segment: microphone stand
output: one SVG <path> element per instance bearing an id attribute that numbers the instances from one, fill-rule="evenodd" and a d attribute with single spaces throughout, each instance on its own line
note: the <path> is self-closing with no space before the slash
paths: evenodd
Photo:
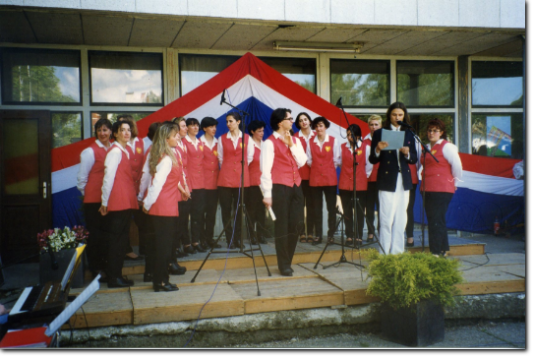
<path id="1" fill-rule="evenodd" d="M 423 170 L 422 187 L 422 197 L 423 207 L 421 213 L 422 237 L 422 252 L 426 251 L 425 250 L 425 236 L 424 232 L 425 228 L 424 213 L 426 209 L 426 180 L 425 182 L 426 173 L 424 169 Z M 426 157 L 426 153 L 430 154 L 435 161 L 439 164 L 439 161 L 423 144 L 421 140 L 415 132 L 415 129 L 410 125 L 402 121 L 397 121 L 397 123 L 404 127 L 408 128 L 422 148 L 423 152 L 423 168 L 425 168 Z"/>
<path id="2" fill-rule="evenodd" d="M 246 116 L 250 116 L 249 113 L 227 102 L 225 98 L 225 93 L 226 89 L 224 89 L 221 96 L 220 105 L 225 104 L 236 110 L 242 115 L 241 128 L 242 132 L 241 145 L 241 178 L 239 208 L 241 208 L 241 239 L 239 251 L 225 250 L 218 253 L 238 252 L 252 259 L 254 270 L 257 287 L 257 292 L 258 296 L 261 296 L 255 262 L 254 255 L 254 250 L 259 250 L 261 254 L 269 276 L 272 276 L 265 257 L 259 242 L 257 244 L 259 249 L 254 249 L 252 246 L 252 242 L 250 233 L 252 222 L 248 222 L 249 218 L 244 201 L 245 192 L 244 190 L 245 154 L 246 148 L 245 143 Z M 191 282 L 194 282 L 200 271 L 211 254 L 214 253 L 214 247 L 212 247 Z M 248 237 L 250 246 L 250 250 L 244 250 L 244 241 L 245 237 Z M 216 242 L 221 238 L 222 232 L 221 233 Z M 227 223 L 225 227 L 228 225 L 231 223 Z"/>

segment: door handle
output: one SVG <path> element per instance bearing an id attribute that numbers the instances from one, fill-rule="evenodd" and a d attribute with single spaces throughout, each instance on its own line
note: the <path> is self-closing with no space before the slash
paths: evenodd
<path id="1" fill-rule="evenodd" d="M 43 182 L 43 199 L 46 199 L 47 197 L 47 182 L 45 182 L 47 181 Z"/>

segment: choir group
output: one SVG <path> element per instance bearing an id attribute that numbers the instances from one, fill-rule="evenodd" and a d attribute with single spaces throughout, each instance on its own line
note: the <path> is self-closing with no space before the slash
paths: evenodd
<path id="1" fill-rule="evenodd" d="M 427 125 L 428 148 L 438 161 L 422 152 L 413 135 L 402 123 L 410 124 L 406 106 L 397 101 L 388 108 L 383 130 L 381 116 L 373 115 L 368 120 L 370 134 L 363 139 L 359 125 L 351 124 L 342 137 L 347 137 L 344 142 L 327 133 L 330 123 L 325 117 L 312 118 L 305 112 L 299 113 L 294 120 L 290 109 L 280 108 L 274 110 L 269 121 L 274 134 L 264 139 L 265 122 L 256 120 L 250 121 L 245 135 L 241 132 L 242 119 L 236 111 L 225 116 L 228 132 L 216 138 L 217 120 L 209 116 L 200 120 L 181 117 L 151 125 L 146 138 L 139 140 L 135 122 L 131 116 L 123 115 L 113 124 L 108 119 L 101 119 L 94 125 L 96 141 L 82 152 L 77 185 L 83 196 L 86 225 L 90 233 L 87 249 L 89 266 L 93 275 L 102 274 L 109 287 L 128 287 L 134 283 L 122 274 L 124 259 L 136 259 L 129 241 L 130 223 L 133 218 L 139 230 L 139 252 L 146 257 L 144 282 L 152 282 L 155 291 L 176 291 L 179 287 L 169 282 L 169 275 L 183 275 L 187 270 L 177 263 L 178 258 L 220 246 L 213 240 L 217 202 L 220 206 L 227 247 L 233 249 L 242 245 L 239 199 L 244 194 L 252 244 L 265 243 L 268 232 L 265 227 L 266 206 L 275 213 L 274 236 L 278 265 L 281 275 L 292 276 L 291 264 L 298 240 L 318 246 L 323 240 L 323 195 L 328 213 L 327 241 L 333 242 L 336 229 L 336 196 L 340 196 L 345 224 L 346 244 L 356 246 L 362 242 L 365 216 L 368 224 L 367 241 L 372 242 L 378 237 L 385 254 L 402 253 L 406 246 L 413 246 L 413 205 L 418 181 L 418 167 L 423 166 L 421 189 L 427 194 L 425 207 L 429 224 L 429 247 L 434 255 L 445 255 L 449 251 L 445 215 L 462 170 L 456 146 L 446 140 L 445 125 L 438 119 L 431 120 Z M 400 149 L 388 150 L 388 143 L 381 139 L 384 129 L 404 132 L 404 144 Z M 374 222 L 375 205 L 379 213 L 377 226 Z M 299 129 L 294 135 L 293 124 Z M 335 168 L 340 168 L 339 180 Z M 353 222 L 355 209 L 357 222 Z"/>

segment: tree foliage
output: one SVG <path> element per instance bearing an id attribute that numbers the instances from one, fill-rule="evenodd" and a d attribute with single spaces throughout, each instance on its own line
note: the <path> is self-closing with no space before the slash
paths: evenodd
<path id="1" fill-rule="evenodd" d="M 343 97 L 343 104 L 350 106 L 367 106 L 372 107 L 385 106 L 389 106 L 389 76 L 382 74 L 337 74 L 333 73 L 331 76 L 331 102 L 335 103 L 339 97 Z"/>
<path id="2" fill-rule="evenodd" d="M 12 95 L 13 101 L 22 102 L 76 102 L 71 96 L 64 96 L 59 85 L 60 80 L 56 75 L 56 68 L 52 66 L 14 66 L 12 69 Z"/>

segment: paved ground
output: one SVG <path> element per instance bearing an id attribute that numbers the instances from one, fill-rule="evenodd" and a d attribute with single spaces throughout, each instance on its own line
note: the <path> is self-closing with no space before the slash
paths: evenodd
<path id="1" fill-rule="evenodd" d="M 446 327 L 444 341 L 428 347 L 437 349 L 456 348 L 487 349 L 497 348 L 526 349 L 526 328 L 525 322 L 507 321 L 489 321 L 462 326 Z M 279 341 L 257 344 L 245 344 L 223 347 L 227 348 L 250 349 L 257 348 L 283 348 L 294 349 L 317 348 L 392 348 L 396 349 L 405 348 L 411 348 L 385 340 L 378 334 L 360 333 L 355 335 L 347 334 L 341 334 L 325 337 L 317 337 L 299 340 L 297 337 L 287 341 Z"/>

